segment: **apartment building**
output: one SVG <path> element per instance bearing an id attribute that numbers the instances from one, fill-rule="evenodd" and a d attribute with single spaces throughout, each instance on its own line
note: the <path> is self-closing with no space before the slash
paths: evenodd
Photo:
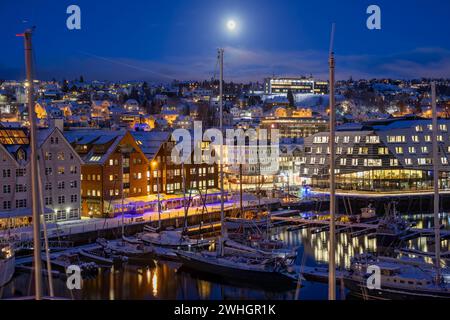
<path id="1" fill-rule="evenodd" d="M 83 161 L 71 146 L 58 128 L 37 130 L 39 186 L 39 192 L 42 196 L 45 217 L 47 221 L 57 222 L 80 219 L 80 171 Z M 31 194 L 30 143 L 28 131 L 23 128 L 10 128 L 0 127 L 0 159 L 1 163 L 0 182 L 0 227 L 14 227 L 28 225 L 31 221 Z"/>

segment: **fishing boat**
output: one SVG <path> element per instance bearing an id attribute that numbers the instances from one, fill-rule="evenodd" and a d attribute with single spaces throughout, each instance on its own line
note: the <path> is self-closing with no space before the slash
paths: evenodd
<path id="1" fill-rule="evenodd" d="M 345 277 L 345 286 L 355 295 L 370 299 L 429 299 L 433 298 L 446 299 L 450 299 L 450 282 L 444 277 L 440 277 L 437 282 L 437 274 L 432 265 L 415 259 L 398 259 L 387 257 L 377 257 L 367 254 L 353 257 L 351 264 L 350 270 Z M 367 282 L 371 272 L 367 271 L 369 267 L 377 267 L 380 271 L 380 288 L 369 289 Z"/>
<path id="2" fill-rule="evenodd" d="M 123 240 L 131 244 L 138 245 L 142 245 L 144 246 L 146 251 L 150 252 L 151 257 L 170 261 L 177 261 L 179 260 L 177 255 L 176 254 L 174 249 L 166 248 L 155 246 L 149 244 L 145 244 L 142 240 L 136 237 L 123 237 Z"/>
<path id="3" fill-rule="evenodd" d="M 361 213 L 353 216 L 351 216 L 351 221 L 354 222 L 358 223 L 363 222 L 371 222 L 377 220 L 376 209 L 370 204 L 366 207 L 361 208 Z"/>
<path id="4" fill-rule="evenodd" d="M 9 245 L 4 245 L 0 244 L 0 287 L 1 287 L 7 284 L 12 278 L 14 274 L 15 270 L 15 256 L 13 248 Z"/>

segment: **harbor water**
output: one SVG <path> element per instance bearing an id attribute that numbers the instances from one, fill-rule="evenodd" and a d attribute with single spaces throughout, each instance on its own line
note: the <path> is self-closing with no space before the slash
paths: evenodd
<path id="1" fill-rule="evenodd" d="M 294 289 L 275 291 L 257 287 L 253 285 L 231 281 L 185 269 L 178 262 L 162 261 L 157 261 L 156 266 L 136 266 L 128 264 L 122 267 L 104 268 L 99 270 L 97 275 L 83 280 L 81 290 L 68 290 L 64 279 L 54 278 L 55 295 L 72 299 L 100 299 L 104 300 L 127 299 L 140 299 L 219 300 L 237 299 L 280 300 L 302 299 L 307 300 L 326 300 L 328 293 L 326 284 L 302 281 L 302 286 L 298 291 Z M 302 264 L 306 266 L 315 266 L 326 265 L 328 261 L 328 232 L 317 232 L 312 228 L 290 231 L 286 225 L 271 229 L 272 237 L 280 239 L 288 246 L 298 250 L 297 264 Z M 368 252 L 376 252 L 380 250 L 377 246 L 376 239 L 367 236 L 353 237 L 346 233 L 341 233 L 337 235 L 338 244 L 336 258 L 338 268 L 349 268 L 351 257 L 357 254 Z M 5 287 L 0 289 L 0 298 L 8 298 L 32 295 L 32 277 L 27 272 L 16 272 L 15 278 Z M 433 253 L 434 244 L 424 238 L 416 238 L 405 243 L 404 247 Z M 413 222 L 418 228 L 431 228 L 433 224 L 433 216 L 428 214 L 404 216 L 409 222 Z M 446 229 L 450 229 L 450 214 L 441 214 L 441 222 Z M 349 298 L 348 292 L 337 286 L 339 299 Z M 445 239 L 442 243 L 442 248 L 445 252 L 450 250 L 450 241 Z M 45 276 L 44 282 L 48 281 Z"/>

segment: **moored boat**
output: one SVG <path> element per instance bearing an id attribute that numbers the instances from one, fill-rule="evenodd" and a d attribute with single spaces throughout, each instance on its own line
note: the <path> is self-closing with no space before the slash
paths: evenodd
<path id="1" fill-rule="evenodd" d="M 15 256 L 13 248 L 9 245 L 1 245 L 0 243 L 0 287 L 1 287 L 7 284 L 12 278 L 14 274 L 15 270 Z"/>

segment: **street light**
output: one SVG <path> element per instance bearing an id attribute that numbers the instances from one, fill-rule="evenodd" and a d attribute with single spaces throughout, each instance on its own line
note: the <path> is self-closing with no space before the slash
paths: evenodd
<path id="1" fill-rule="evenodd" d="M 161 208 L 160 193 L 159 174 L 159 170 L 156 170 L 157 174 L 157 190 L 158 208 L 158 229 L 160 232 L 161 228 Z M 155 168 L 158 169 L 158 162 L 155 160 L 154 159 L 151 163 L 152 169 L 154 170 Z"/>

